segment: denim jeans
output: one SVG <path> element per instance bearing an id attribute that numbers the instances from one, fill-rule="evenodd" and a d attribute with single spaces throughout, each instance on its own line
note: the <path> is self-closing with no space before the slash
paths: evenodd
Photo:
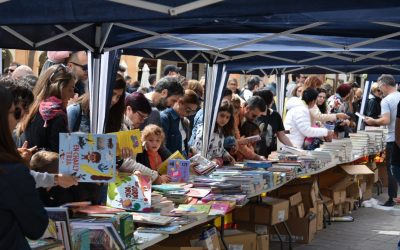
<path id="1" fill-rule="evenodd" d="M 386 147 L 386 162 L 387 166 L 388 186 L 388 193 L 389 199 L 392 199 L 397 197 L 398 185 L 398 183 L 396 182 L 400 180 L 400 179 L 397 179 L 397 181 L 393 173 L 392 174 L 391 159 L 392 151 L 394 142 L 387 142 Z"/>
<path id="2" fill-rule="evenodd" d="M 398 183 L 399 185 L 400 183 L 400 165 L 391 165 L 391 172 L 393 176 L 394 176 Z"/>

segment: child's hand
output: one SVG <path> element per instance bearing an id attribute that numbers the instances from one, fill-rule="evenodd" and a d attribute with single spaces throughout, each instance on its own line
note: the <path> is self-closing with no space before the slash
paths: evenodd
<path id="1" fill-rule="evenodd" d="M 78 185 L 78 178 L 74 176 L 72 176 L 59 174 L 55 176 L 55 184 L 64 188 L 69 188 L 71 186 L 76 185 L 74 186 Z"/>
<path id="2" fill-rule="evenodd" d="M 162 175 L 158 177 L 155 181 L 156 184 L 161 184 L 170 182 L 171 180 L 170 176 L 166 175 Z"/>
<path id="3" fill-rule="evenodd" d="M 133 149 L 131 149 L 127 147 L 123 147 L 121 150 L 121 157 L 124 159 L 130 158 L 130 157 L 134 156 L 134 154 L 132 150 Z"/>
<path id="4" fill-rule="evenodd" d="M 136 171 L 135 170 L 133 174 L 137 176 L 141 176 L 141 172 L 137 170 Z"/>
<path id="5" fill-rule="evenodd" d="M 37 151 L 37 147 L 35 146 L 31 148 L 28 148 L 28 143 L 29 142 L 25 141 L 22 147 L 17 149 L 21 157 L 22 157 L 24 161 L 28 162 L 30 161 L 33 154 Z"/>

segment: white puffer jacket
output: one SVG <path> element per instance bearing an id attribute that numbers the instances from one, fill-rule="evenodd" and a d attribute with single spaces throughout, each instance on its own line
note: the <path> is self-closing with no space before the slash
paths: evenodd
<path id="1" fill-rule="evenodd" d="M 288 111 L 284 123 L 285 129 L 290 131 L 288 137 L 295 147 L 302 148 L 305 137 L 320 137 L 327 136 L 328 132 L 327 128 L 315 128 L 311 126 L 311 121 L 310 112 L 307 105 L 299 98 L 293 97 L 288 100 L 287 107 Z"/>

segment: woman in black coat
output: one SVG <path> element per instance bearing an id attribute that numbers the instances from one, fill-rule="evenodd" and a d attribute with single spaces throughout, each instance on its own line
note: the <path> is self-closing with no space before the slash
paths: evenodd
<path id="1" fill-rule="evenodd" d="M 21 116 L 21 110 L 15 107 L 13 103 L 13 98 L 10 92 L 0 85 L 0 161 L 0 249 L 14 250 L 30 249 L 29 245 L 25 237 L 32 239 L 37 239 L 41 237 L 46 229 L 48 224 L 48 217 L 36 190 L 35 189 L 35 183 L 33 178 L 30 174 L 29 170 L 21 158 L 12 139 L 12 132 Z"/>

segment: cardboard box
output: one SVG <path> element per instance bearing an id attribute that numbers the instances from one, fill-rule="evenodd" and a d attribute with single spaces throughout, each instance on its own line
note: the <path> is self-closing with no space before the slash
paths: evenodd
<path id="1" fill-rule="evenodd" d="M 212 250 L 221 250 L 220 243 L 220 238 L 217 231 L 215 227 L 213 227 L 201 233 L 200 239 L 195 239 L 190 241 L 192 247 L 202 247 L 203 249 Z"/>
<path id="2" fill-rule="evenodd" d="M 334 205 L 334 209 L 333 214 L 335 216 L 343 216 L 343 209 L 342 204 L 337 204 L 339 205 Z"/>
<path id="3" fill-rule="evenodd" d="M 256 239 L 257 241 L 257 250 L 269 250 L 269 235 L 260 235 L 259 236 L 258 235 Z"/>
<path id="4" fill-rule="evenodd" d="M 340 204 L 344 202 L 346 198 L 346 191 L 344 190 L 339 191 L 335 191 L 328 189 L 321 189 L 322 194 L 331 198 L 334 204 L 335 205 L 336 205 Z"/>
<path id="5" fill-rule="evenodd" d="M 270 210 L 269 215 L 269 223 L 265 223 L 269 225 L 274 225 L 281 222 L 285 221 L 288 219 L 289 209 L 289 201 L 287 200 L 269 197 L 267 197 L 262 199 L 262 203 L 266 205 Z M 256 218 L 257 218 L 259 214 L 257 211 L 258 206 L 257 205 L 255 212 L 255 214 Z M 258 224 L 264 224 L 262 223 L 258 223 L 257 219 L 254 221 Z"/>
<path id="6" fill-rule="evenodd" d="M 289 205 L 292 206 L 290 207 L 295 206 L 302 202 L 302 196 L 301 192 L 297 192 L 297 193 L 289 195 L 281 196 L 280 197 L 280 198 L 284 198 L 289 200 Z"/>
<path id="7" fill-rule="evenodd" d="M 324 213 L 324 208 L 323 206 L 324 202 L 322 201 L 318 201 L 317 208 L 317 231 L 318 231 L 323 229 Z"/>
<path id="8" fill-rule="evenodd" d="M 315 202 L 317 199 L 315 190 L 315 186 L 313 186 L 313 181 L 308 179 L 298 181 L 298 179 L 295 179 L 282 187 L 272 192 L 271 191 L 271 195 L 278 197 L 287 197 L 298 192 L 300 192 L 302 197 L 302 202 L 304 205 L 305 212 L 309 210 L 309 208 L 313 207 L 317 204 Z"/>
<path id="9" fill-rule="evenodd" d="M 305 214 L 304 207 L 304 205 L 305 204 L 301 203 L 296 206 L 297 216 L 299 218 L 303 218 Z"/>
<path id="10" fill-rule="evenodd" d="M 225 230 L 224 237 L 224 239 L 229 249 L 234 248 L 234 249 L 253 250 L 257 250 L 257 236 L 255 233 L 247 231 L 235 230 Z M 222 240 L 220 244 L 223 248 Z"/>
<path id="11" fill-rule="evenodd" d="M 309 212 L 305 217 L 301 218 L 290 218 L 287 222 L 290 231 L 292 235 L 292 242 L 303 243 L 310 243 L 314 238 L 316 231 L 316 214 Z M 278 225 L 278 229 L 281 234 L 283 241 L 288 242 L 289 240 L 285 230 L 284 231 L 283 225 Z M 273 241 L 279 241 L 275 231 L 271 231 L 270 238 Z"/>

